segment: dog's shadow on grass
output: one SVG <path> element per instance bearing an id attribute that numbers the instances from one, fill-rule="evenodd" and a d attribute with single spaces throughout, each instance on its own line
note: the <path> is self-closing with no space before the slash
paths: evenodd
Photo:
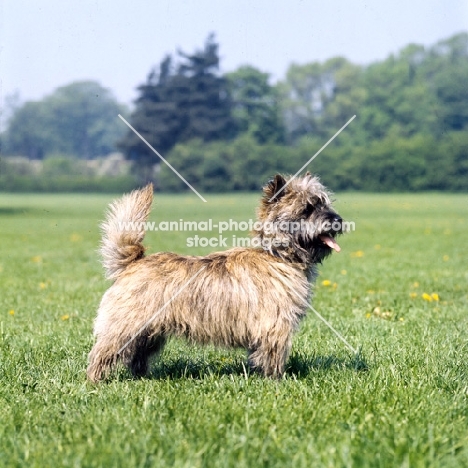
<path id="1" fill-rule="evenodd" d="M 177 379 L 185 378 L 198 379 L 203 379 L 209 376 L 248 376 L 257 375 L 249 369 L 245 360 L 240 359 L 230 360 L 226 362 L 215 360 L 210 361 L 204 360 L 197 360 L 186 358 L 165 361 L 163 356 L 163 359 L 157 361 L 152 365 L 150 373 L 146 378 L 154 380 Z M 308 357 L 295 354 L 291 356 L 286 367 L 285 376 L 287 378 L 305 379 L 310 375 L 320 372 L 335 371 L 347 371 L 352 370 L 358 372 L 367 371 L 369 367 L 367 363 L 363 357 L 359 355 L 351 356 L 347 358 L 341 358 L 334 355 Z"/>
<path id="2" fill-rule="evenodd" d="M 353 370 L 357 372 L 367 371 L 369 367 L 365 359 L 362 355 L 358 354 L 344 358 L 338 357 L 334 355 L 324 356 L 318 356 L 308 357 L 295 354 L 290 357 L 286 371 L 287 374 L 293 374 L 299 378 L 308 376 L 309 374 L 323 371 L 346 370 Z"/>

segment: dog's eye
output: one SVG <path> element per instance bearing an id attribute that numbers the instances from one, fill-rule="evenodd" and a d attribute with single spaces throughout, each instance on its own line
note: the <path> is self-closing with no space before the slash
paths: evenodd
<path id="1" fill-rule="evenodd" d="M 310 204 L 307 204 L 305 208 L 303 213 L 306 218 L 307 218 L 312 215 L 312 214 L 314 210 L 314 206 Z"/>

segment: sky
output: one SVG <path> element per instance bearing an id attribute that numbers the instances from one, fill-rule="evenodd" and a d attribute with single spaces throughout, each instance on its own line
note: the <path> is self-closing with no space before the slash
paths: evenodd
<path id="1" fill-rule="evenodd" d="M 58 87 L 79 80 L 95 80 L 112 91 L 120 102 L 130 104 L 137 96 L 136 87 L 144 81 L 151 68 L 159 63 L 166 53 L 174 53 L 179 49 L 189 52 L 202 48 L 209 33 L 214 32 L 220 45 L 221 71 L 231 71 L 242 65 L 249 64 L 271 74 L 272 82 L 283 79 L 291 63 L 303 64 L 340 56 L 363 65 L 386 58 L 411 42 L 429 46 L 456 33 L 468 30 L 468 0 L 400 0 L 390 1 L 368 0 L 140 0 L 0 0 L 0 102 L 4 108 L 5 99 L 17 92 L 22 101 L 41 99 Z"/>

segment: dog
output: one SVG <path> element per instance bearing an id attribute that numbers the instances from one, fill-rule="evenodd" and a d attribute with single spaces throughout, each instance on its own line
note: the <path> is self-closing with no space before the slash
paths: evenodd
<path id="1" fill-rule="evenodd" d="M 143 227 L 132 230 L 122 229 L 122 223 L 133 222 L 133 226 L 143 226 L 149 215 L 153 197 L 153 188 L 151 184 L 140 190 L 134 191 L 113 203 L 102 226 L 103 235 L 101 250 L 106 277 L 114 282 L 102 297 L 94 327 L 95 343 L 90 353 L 87 374 L 89 381 L 97 382 L 107 377 L 115 365 L 120 362 L 127 366 L 135 377 L 146 376 L 149 358 L 161 352 L 169 336 L 182 336 L 195 343 L 244 348 L 248 351 L 248 362 L 251 369 L 265 376 L 279 378 L 283 375 L 293 336 L 309 306 L 312 285 L 317 275 L 317 267 L 333 250 L 341 251 L 335 237 L 342 232 L 342 219 L 332 207 L 331 194 L 316 177 L 308 173 L 300 178 L 286 178 L 278 174 L 263 189 L 263 197 L 258 210 L 258 220 L 253 226 L 252 247 L 231 249 L 201 257 L 162 252 L 146 256 L 143 241 L 145 234 Z"/>

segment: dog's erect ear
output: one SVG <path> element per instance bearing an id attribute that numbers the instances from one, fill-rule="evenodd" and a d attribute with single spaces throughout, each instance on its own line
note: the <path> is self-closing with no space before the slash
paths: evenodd
<path id="1" fill-rule="evenodd" d="M 307 171 L 305 175 L 306 176 L 311 176 L 312 175 L 310 171 Z"/>
<path id="2" fill-rule="evenodd" d="M 269 202 L 270 200 L 273 202 L 278 200 L 285 194 L 285 190 L 282 190 L 286 183 L 285 179 L 282 175 L 278 174 L 273 178 L 275 179 L 270 180 L 264 188 L 265 197 Z M 274 197 L 273 201 L 271 199 Z"/>

